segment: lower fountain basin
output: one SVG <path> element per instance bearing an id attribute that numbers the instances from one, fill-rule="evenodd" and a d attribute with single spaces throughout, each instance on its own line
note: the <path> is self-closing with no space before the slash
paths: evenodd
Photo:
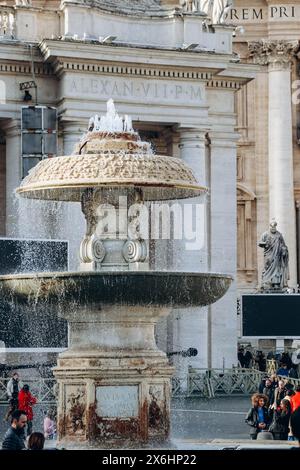
<path id="1" fill-rule="evenodd" d="M 43 301 L 58 302 L 61 307 L 72 302 L 74 306 L 101 305 L 143 306 L 180 308 L 187 307 L 205 306 L 214 303 L 224 295 L 230 286 L 233 278 L 229 275 L 210 273 L 164 272 L 148 271 L 114 271 L 102 272 L 59 272 L 36 274 L 21 274 L 0 276 L 0 296 L 4 299 L 15 299 L 26 302 L 35 302 Z"/>

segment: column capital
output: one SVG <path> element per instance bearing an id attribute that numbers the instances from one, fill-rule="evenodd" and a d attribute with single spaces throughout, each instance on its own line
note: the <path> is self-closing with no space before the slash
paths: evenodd
<path id="1" fill-rule="evenodd" d="M 271 40 L 259 40 L 261 41 L 248 42 L 249 58 L 252 58 L 254 63 L 260 65 L 269 65 L 269 70 L 281 70 L 290 69 L 290 66 L 293 61 L 294 57 L 299 53 L 299 41 Z"/>
<path id="2" fill-rule="evenodd" d="M 179 133 L 180 137 L 180 142 L 179 146 L 183 145 L 188 144 L 192 146 L 196 144 L 198 146 L 202 144 L 204 147 L 206 136 L 208 131 L 208 127 L 184 127 L 179 125 L 177 128 L 177 132 Z"/>
<path id="3" fill-rule="evenodd" d="M 238 142 L 240 138 L 240 134 L 238 132 L 221 130 L 217 131 L 218 130 L 212 130 L 214 131 L 210 131 L 208 136 L 210 143 L 211 146 L 214 147 L 232 148 L 236 148 Z"/>
<path id="4" fill-rule="evenodd" d="M 21 133 L 21 120 L 19 119 L 7 119 L 7 120 L 2 123 L 4 124 L 1 124 L 1 131 L 2 129 L 5 133 L 6 137 L 10 137 L 19 136 Z"/>

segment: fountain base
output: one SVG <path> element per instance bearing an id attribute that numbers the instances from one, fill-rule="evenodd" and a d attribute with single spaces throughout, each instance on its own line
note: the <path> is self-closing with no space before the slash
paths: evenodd
<path id="1" fill-rule="evenodd" d="M 59 445 L 66 447 L 82 446 L 91 447 L 129 447 L 138 443 L 143 444 L 165 440 L 169 437 L 170 407 L 170 385 L 174 369 L 169 365 L 165 354 L 157 349 L 154 337 L 154 326 L 160 316 L 167 315 L 170 310 L 165 308 L 129 307 L 105 307 L 101 310 L 77 311 L 62 315 L 69 320 L 70 349 L 60 355 L 54 373 L 58 383 L 59 391 L 58 425 Z"/>

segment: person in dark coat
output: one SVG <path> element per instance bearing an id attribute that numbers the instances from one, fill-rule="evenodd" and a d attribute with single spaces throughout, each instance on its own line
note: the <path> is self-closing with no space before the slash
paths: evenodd
<path id="1" fill-rule="evenodd" d="M 25 448 L 24 437 L 25 436 L 24 431 L 27 421 L 27 417 L 25 411 L 21 410 L 15 410 L 11 416 L 11 426 L 6 433 L 2 445 L 2 450 L 21 450 Z"/>
<path id="2" fill-rule="evenodd" d="M 265 385 L 263 389 L 262 393 L 267 396 L 268 400 L 268 403 L 271 404 L 274 402 L 274 389 L 273 389 L 271 380 L 268 377 L 265 381 Z"/>
<path id="3" fill-rule="evenodd" d="M 286 395 L 286 391 L 287 391 L 285 382 L 283 380 L 279 380 L 277 389 L 276 387 L 274 393 L 274 400 L 272 405 L 272 409 L 278 409 L 280 406 L 281 401 Z"/>
<path id="4" fill-rule="evenodd" d="M 298 376 L 298 373 L 297 366 L 293 365 L 292 366 L 289 371 L 288 377 L 292 378 L 296 378 L 297 380 Z"/>
<path id="5" fill-rule="evenodd" d="M 252 396 L 251 402 L 252 400 L 252 407 L 249 411 L 246 417 L 245 421 L 250 427 L 250 438 L 255 441 L 259 432 L 268 430 L 270 422 L 270 418 L 267 405 L 268 404 L 268 400 L 266 396 L 262 394 L 257 393 Z"/>
<path id="6" fill-rule="evenodd" d="M 272 373 L 270 377 L 271 383 L 271 384 L 274 391 L 278 386 L 279 379 L 275 373 Z"/>
<path id="7" fill-rule="evenodd" d="M 240 347 L 242 348 L 239 348 L 238 353 L 238 360 L 242 369 L 243 368 L 245 367 L 244 352 L 244 348 Z"/>
<path id="8" fill-rule="evenodd" d="M 295 410 L 297 411 L 292 412 L 290 422 L 291 426 L 291 430 L 293 434 L 294 437 L 298 440 L 299 448 L 300 450 L 300 407 Z"/>
<path id="9" fill-rule="evenodd" d="M 289 432 L 289 425 L 291 413 L 291 406 L 289 400 L 283 399 L 280 404 L 280 410 L 275 409 L 272 422 L 269 428 L 270 432 L 273 434 L 274 440 L 287 440 Z"/>
<path id="10" fill-rule="evenodd" d="M 264 372 L 266 371 L 266 361 L 265 356 L 262 351 L 257 351 L 257 354 L 255 358 L 255 361 L 258 367 L 259 371 Z"/>
<path id="11" fill-rule="evenodd" d="M 249 349 L 247 349 L 244 356 L 244 367 L 246 368 L 250 368 L 253 357 L 252 354 Z"/>
<path id="12" fill-rule="evenodd" d="M 292 361 L 290 356 L 289 353 L 285 352 L 283 352 L 281 358 L 281 365 L 286 365 L 288 370 L 292 368 Z"/>
<path id="13" fill-rule="evenodd" d="M 18 397 L 18 395 L 20 391 L 23 386 L 23 383 L 19 380 L 19 376 L 17 372 L 14 372 L 10 380 L 8 381 L 7 386 L 7 393 L 9 404 L 9 406 L 4 419 L 6 421 L 8 421 L 12 413 L 19 408 Z"/>

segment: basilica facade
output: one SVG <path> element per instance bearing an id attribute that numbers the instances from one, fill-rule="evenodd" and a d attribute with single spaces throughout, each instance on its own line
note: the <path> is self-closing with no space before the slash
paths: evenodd
<path id="1" fill-rule="evenodd" d="M 25 105 L 42 105 L 56 108 L 58 113 L 58 155 L 69 155 L 86 129 L 91 115 L 104 113 L 107 99 L 113 98 L 120 115 L 129 114 L 143 139 L 151 141 L 157 153 L 183 158 L 193 170 L 199 181 L 210 188 L 205 211 L 205 244 L 196 250 L 184 251 L 180 245 L 175 256 L 170 256 L 166 241 L 152 244 L 152 269 L 206 270 L 231 274 L 235 280 L 226 296 L 214 305 L 199 311 L 178 311 L 156 332 L 160 346 L 171 353 L 197 347 L 199 355 L 188 360 L 178 356 L 178 368 L 190 365 L 200 367 L 230 367 L 236 363 L 236 346 L 239 329 L 236 313 L 236 300 L 241 293 L 252 292 L 259 286 L 263 264 L 263 255 L 256 242 L 274 217 L 290 251 L 290 287 L 296 287 L 298 280 L 299 245 L 297 235 L 300 193 L 298 153 L 298 35 L 300 19 L 300 7 L 297 2 L 270 0 L 238 0 L 229 8 L 231 2 L 224 2 L 224 17 L 219 16 L 215 25 L 210 16 L 201 10 L 201 2 L 185 2 L 170 0 L 142 0 L 138 1 L 42 0 L 20 1 L 8 0 L 0 4 L 0 236 L 15 238 L 51 238 L 69 241 L 69 269 L 77 270 L 80 239 L 85 223 L 76 204 L 21 202 L 15 198 L 14 191 L 19 185 L 25 169 L 31 168 L 22 149 L 21 107 Z M 24 88 L 30 81 L 36 84 L 25 93 Z"/>

